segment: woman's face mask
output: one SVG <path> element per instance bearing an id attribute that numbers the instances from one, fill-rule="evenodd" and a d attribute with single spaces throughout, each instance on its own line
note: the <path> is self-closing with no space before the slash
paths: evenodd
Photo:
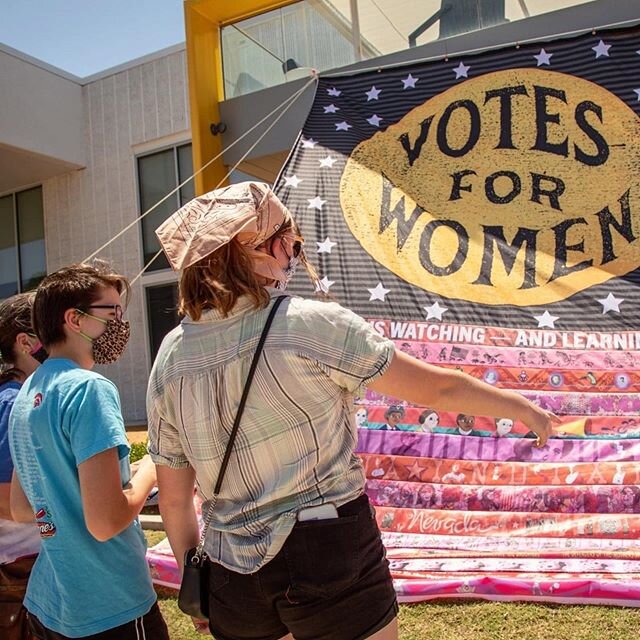
<path id="1" fill-rule="evenodd" d="M 129 340 L 130 334 L 130 323 L 119 318 L 108 320 L 94 316 L 78 310 L 82 314 L 92 318 L 106 325 L 106 329 L 101 335 L 96 338 L 92 338 L 81 332 L 80 334 L 86 339 L 92 342 L 92 351 L 93 359 L 96 364 L 111 364 L 117 361 L 125 350 Z"/>
<path id="2" fill-rule="evenodd" d="M 300 262 L 299 258 L 293 255 L 289 260 L 288 266 L 284 269 L 285 279 L 284 281 L 278 281 L 276 285 L 276 289 L 284 290 L 286 289 L 290 281 L 293 277 L 295 273 L 297 267 Z"/>
<path id="3" fill-rule="evenodd" d="M 287 236 L 293 240 L 292 249 L 292 253 L 289 259 L 288 266 L 284 269 L 285 281 L 277 281 L 276 288 L 280 290 L 285 290 L 293 277 L 297 268 L 300 263 L 300 257 L 304 240 L 299 235 Z"/>

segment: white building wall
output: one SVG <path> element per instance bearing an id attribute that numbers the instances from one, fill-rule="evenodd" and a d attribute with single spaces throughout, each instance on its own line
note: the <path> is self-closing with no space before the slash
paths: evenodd
<path id="1" fill-rule="evenodd" d="M 143 151 L 147 152 L 177 141 L 189 141 L 190 134 L 186 53 L 181 47 L 146 62 L 110 73 L 101 74 L 82 87 L 85 112 L 83 125 L 86 149 L 86 168 L 45 181 L 43 186 L 47 266 L 49 272 L 67 264 L 83 260 L 139 216 L 135 156 Z M 119 387 L 126 424 L 145 422 L 145 392 L 150 363 L 142 285 L 139 280 L 135 285 L 127 314 L 132 326 L 132 337 L 126 353 L 118 363 L 101 369 Z M 136 224 L 99 254 L 132 279 L 142 268 L 142 255 L 140 225 Z"/>

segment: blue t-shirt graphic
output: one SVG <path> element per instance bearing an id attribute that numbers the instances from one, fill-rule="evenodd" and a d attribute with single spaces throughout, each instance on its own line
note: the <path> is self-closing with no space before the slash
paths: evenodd
<path id="1" fill-rule="evenodd" d="M 10 421 L 10 445 L 18 477 L 34 511 L 42 542 L 41 550 L 28 583 L 25 605 L 48 628 L 71 638 L 95 634 L 124 624 L 147 613 L 156 599 L 145 558 L 146 543 L 138 522 L 134 522 L 120 534 L 105 542 L 96 541 L 85 526 L 77 466 L 96 454 L 112 448 L 118 449 L 123 487 L 129 480 L 128 445 L 121 414 L 119 398 L 115 385 L 99 374 L 81 368 L 70 360 L 50 358 L 24 383 L 16 398 Z"/>

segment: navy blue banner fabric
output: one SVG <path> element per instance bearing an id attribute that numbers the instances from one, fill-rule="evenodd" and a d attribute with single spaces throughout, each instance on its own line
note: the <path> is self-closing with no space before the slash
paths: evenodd
<path id="1" fill-rule="evenodd" d="M 640 53 L 639 29 L 634 27 L 355 74 L 320 78 L 314 103 L 299 139 L 276 184 L 277 193 L 294 214 L 305 236 L 308 255 L 317 265 L 325 287 L 339 301 L 366 317 L 564 331 L 627 331 L 636 329 L 640 279 Z"/>

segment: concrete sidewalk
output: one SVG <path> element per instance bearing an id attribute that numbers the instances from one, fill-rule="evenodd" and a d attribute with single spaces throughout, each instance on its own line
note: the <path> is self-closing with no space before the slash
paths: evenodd
<path id="1" fill-rule="evenodd" d="M 139 519 L 143 530 L 164 530 L 164 527 L 161 516 L 158 514 L 140 514 Z"/>

